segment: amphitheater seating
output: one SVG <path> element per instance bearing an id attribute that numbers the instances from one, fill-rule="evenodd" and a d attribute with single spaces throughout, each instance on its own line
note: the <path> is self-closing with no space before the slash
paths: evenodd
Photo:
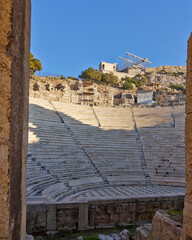
<path id="1" fill-rule="evenodd" d="M 146 168 L 153 184 L 184 186 L 184 107 L 150 108 L 134 108 L 133 111 L 129 108 L 98 107 L 94 107 L 57 102 L 51 103 L 45 100 L 30 98 L 29 115 L 29 141 L 28 148 L 27 177 L 28 181 L 27 194 L 28 197 L 41 196 L 58 201 L 62 201 L 65 197 L 87 189 L 101 188 L 105 186 L 126 185 L 134 184 L 143 185 L 148 184 L 141 156 L 143 154 L 146 161 Z"/>
<path id="2" fill-rule="evenodd" d="M 42 190 L 48 186 L 48 185 L 52 185 L 55 184 L 56 180 L 53 176 L 52 176 L 39 164 L 36 161 L 32 160 L 30 156 L 28 156 L 27 165 L 27 196 L 32 196 L 40 194 Z"/>
<path id="3" fill-rule="evenodd" d="M 137 126 L 141 126 L 138 129 L 139 132 L 147 167 L 153 183 L 162 184 L 182 186 L 185 182 L 185 168 L 184 164 L 185 160 L 184 130 L 184 107 L 175 107 L 174 109 L 170 108 L 164 108 L 146 109 L 147 116 L 151 116 L 151 119 L 145 116 L 143 117 L 145 109 L 134 109 Z M 172 114 L 174 115 L 174 120 L 169 116 Z M 152 116 L 157 116 L 159 115 L 160 119 L 155 118 Z M 170 121 L 175 122 L 175 124 L 170 124 Z M 165 121 L 164 118 L 162 116 L 165 116 Z"/>
<path id="4" fill-rule="evenodd" d="M 68 130 L 64 126 L 59 117 L 55 113 L 51 105 L 47 101 L 43 100 L 37 106 L 36 99 L 30 99 L 30 104 L 29 133 L 29 139 L 28 152 L 32 153 L 32 157 L 39 167 L 39 169 L 44 168 L 51 177 L 56 182 L 63 182 L 67 183 L 70 179 L 78 179 L 83 177 L 92 176 L 97 176 L 97 172 L 95 170 L 92 166 L 87 156 L 79 147 L 74 141 Z M 50 181 L 45 181 L 43 175 L 39 175 L 39 187 L 40 185 L 42 190 L 50 186 L 53 183 Z M 32 161 L 28 160 L 28 167 L 31 177 L 37 176 L 35 167 L 31 168 L 31 162 Z M 30 177 L 28 181 L 28 185 L 30 188 L 29 195 L 32 195 L 31 184 L 32 181 Z M 35 192 L 38 185 L 38 181 L 34 187 Z M 40 174 L 40 170 L 36 171 Z M 45 184 L 41 185 L 43 181 Z"/>
<path id="5" fill-rule="evenodd" d="M 53 103 L 58 112 L 63 113 L 62 117 L 66 124 L 84 124 L 94 126 L 98 126 L 98 123 L 94 115 L 91 107 L 90 106 L 82 105 L 77 105 L 68 103 L 54 102 Z"/>
<path id="6" fill-rule="evenodd" d="M 172 122 L 173 124 L 172 118 L 172 114 L 173 110 L 172 107 L 157 107 L 155 108 L 134 108 L 134 113 L 136 121 L 137 127 L 138 128 L 149 128 L 153 127 L 160 128 L 168 128 L 172 127 Z"/>
<path id="7" fill-rule="evenodd" d="M 111 184 L 116 184 L 141 183 L 145 184 L 145 178 L 142 169 L 136 142 L 134 126 L 133 121 L 131 117 L 131 113 L 129 109 L 106 107 L 94 107 L 94 110 L 100 123 L 101 127 L 99 128 L 95 126 L 98 123 L 93 121 L 94 114 L 90 106 L 80 106 L 80 114 L 75 115 L 75 111 L 67 108 L 66 104 L 61 103 L 57 103 L 53 103 L 59 111 L 63 119 L 68 122 L 68 125 L 74 134 L 77 140 L 85 150 L 102 176 Z M 86 124 L 80 124 L 66 117 L 70 114 L 74 114 L 74 117 L 84 123 L 91 122 L 91 126 Z"/>
<path id="8" fill-rule="evenodd" d="M 133 130 L 134 128 L 131 112 L 129 108 L 121 108 L 103 107 L 94 107 L 94 110 L 99 120 L 101 125 L 103 128 L 120 129 L 128 129 Z"/>

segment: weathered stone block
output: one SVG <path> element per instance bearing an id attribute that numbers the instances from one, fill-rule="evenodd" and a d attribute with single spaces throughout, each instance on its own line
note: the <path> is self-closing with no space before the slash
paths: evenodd
<path id="1" fill-rule="evenodd" d="M 138 213 L 137 216 L 137 221 L 141 221 L 146 220 L 144 221 L 148 220 L 151 220 L 152 218 L 152 214 L 151 213 L 147 213 L 143 212 L 145 213 Z"/>
<path id="2" fill-rule="evenodd" d="M 36 223 L 35 228 L 36 230 L 34 231 L 42 232 L 40 231 L 45 231 L 46 229 L 46 212 L 38 212 L 37 211 L 36 216 L 35 225 Z"/>
<path id="3" fill-rule="evenodd" d="M 119 218 L 118 220 L 118 214 L 110 214 L 110 224 L 113 224 L 111 225 L 118 223 Z"/>
<path id="4" fill-rule="evenodd" d="M 114 214 L 115 213 L 115 209 L 116 209 L 114 204 L 110 204 L 112 205 L 108 205 L 107 208 L 107 213 L 110 214 Z"/>
<path id="5" fill-rule="evenodd" d="M 183 233 L 182 226 L 177 222 L 171 219 L 169 215 L 162 211 L 158 211 L 155 215 L 152 222 L 152 226 L 148 224 L 141 227 L 137 228 L 136 233 L 136 240 L 163 240 L 167 239 L 172 240 L 179 240 L 183 239 Z"/>
<path id="6" fill-rule="evenodd" d="M 113 239 L 114 240 L 121 240 L 121 237 L 117 234 L 111 234 L 111 236 Z"/>
<path id="7" fill-rule="evenodd" d="M 46 230 L 49 231 L 56 231 L 56 207 L 53 203 L 53 205 L 48 205 L 47 208 L 47 215 L 46 220 L 47 218 L 47 223 Z"/>
<path id="8" fill-rule="evenodd" d="M 139 202 L 137 205 L 137 213 L 142 213 L 146 212 L 146 203 Z"/>
<path id="9" fill-rule="evenodd" d="M 129 240 L 130 233 L 129 232 L 127 229 L 125 229 L 118 234 L 120 235 L 122 240 Z"/>
<path id="10" fill-rule="evenodd" d="M 113 238 L 112 237 L 107 235 L 99 234 L 98 237 L 100 240 L 113 240 Z"/>
<path id="11" fill-rule="evenodd" d="M 31 235 L 27 234 L 26 236 L 26 240 L 34 240 L 34 237 Z"/>
<path id="12" fill-rule="evenodd" d="M 153 203 L 149 202 L 147 203 L 145 208 L 146 212 L 152 212 L 153 210 Z"/>
<path id="13" fill-rule="evenodd" d="M 89 228 L 93 228 L 95 225 L 95 219 L 94 221 L 95 217 L 95 206 L 89 206 L 88 214 L 88 218 Z"/>
<path id="14" fill-rule="evenodd" d="M 185 234 L 189 235 L 187 236 L 192 236 L 192 226 L 191 228 L 192 220 L 192 214 L 191 216 L 192 210 L 192 205 L 190 200 L 189 202 L 187 198 L 186 197 L 185 202 L 184 215 L 184 219 L 183 226 Z"/>
<path id="15" fill-rule="evenodd" d="M 56 211 L 57 229 L 57 230 L 68 229 L 77 229 L 78 227 L 78 208 L 73 208 L 71 209 L 61 209 Z"/>
<path id="16" fill-rule="evenodd" d="M 114 212 L 118 213 L 122 213 L 123 209 L 123 206 L 121 205 L 116 205 L 116 211 Z"/>
<path id="17" fill-rule="evenodd" d="M 79 203 L 78 221 L 78 229 L 80 230 L 84 230 L 88 229 L 88 202 L 83 202 Z"/>

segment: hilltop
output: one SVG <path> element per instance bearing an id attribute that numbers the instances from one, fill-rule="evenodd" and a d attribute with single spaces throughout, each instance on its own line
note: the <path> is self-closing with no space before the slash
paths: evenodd
<path id="1" fill-rule="evenodd" d="M 84 104 L 103 105 L 107 106 L 122 105 L 131 103 L 134 104 L 137 96 L 137 90 L 149 90 L 153 91 L 153 100 L 157 103 L 165 103 L 181 101 L 185 101 L 186 68 L 185 66 L 160 66 L 157 68 L 146 68 L 144 73 L 138 74 L 131 78 L 127 77 L 121 79 L 115 84 L 96 81 L 92 79 L 84 79 L 80 80 L 76 78 L 72 78 L 65 79 L 62 77 L 42 77 L 33 75 L 30 80 L 30 96 L 45 99 L 67 102 L 71 102 L 77 104 L 83 103 Z"/>

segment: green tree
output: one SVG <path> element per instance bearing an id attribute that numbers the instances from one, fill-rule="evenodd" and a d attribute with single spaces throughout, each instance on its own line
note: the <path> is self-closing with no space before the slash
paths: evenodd
<path id="1" fill-rule="evenodd" d="M 113 73 L 102 73 L 102 77 L 101 81 L 104 82 L 114 84 L 116 85 L 117 84 L 119 79 L 118 79 L 117 75 L 116 77 Z"/>
<path id="2" fill-rule="evenodd" d="M 33 74 L 37 71 L 41 71 L 42 70 L 42 66 L 40 60 L 36 58 L 34 58 L 34 56 L 30 51 L 30 60 L 29 58 L 30 62 L 30 70 L 31 74 Z"/>
<path id="3" fill-rule="evenodd" d="M 101 81 L 102 77 L 101 72 L 98 71 L 98 70 L 91 67 L 89 67 L 89 68 L 83 71 L 82 72 L 80 76 L 79 74 L 79 78 L 87 79 L 90 80 Z"/>

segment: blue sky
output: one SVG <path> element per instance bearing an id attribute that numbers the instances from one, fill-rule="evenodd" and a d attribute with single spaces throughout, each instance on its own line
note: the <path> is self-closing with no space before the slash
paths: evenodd
<path id="1" fill-rule="evenodd" d="M 159 1 L 155 0 L 96 0 L 32 0 L 32 18 L 31 41 L 31 50 L 34 55 L 41 60 L 43 68 L 42 72 L 55 73 L 62 74 L 67 77 L 71 75 L 77 77 L 82 71 L 90 66 L 98 69 L 99 61 L 118 62 L 118 56 L 124 56 L 125 52 L 127 51 L 144 58 L 146 57 L 152 62 L 152 66 L 167 65 L 186 65 L 186 61 L 187 41 L 192 31 L 192 0 L 163 0 Z"/>

